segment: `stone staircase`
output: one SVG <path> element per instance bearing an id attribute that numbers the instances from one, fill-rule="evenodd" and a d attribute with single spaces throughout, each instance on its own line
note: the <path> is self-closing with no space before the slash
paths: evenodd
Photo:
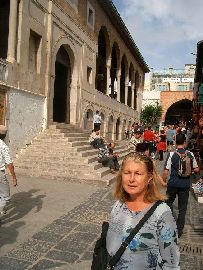
<path id="1" fill-rule="evenodd" d="M 90 131 L 84 131 L 72 125 L 62 124 L 58 124 L 50 126 L 50 127 L 34 139 L 28 147 L 22 150 L 18 157 L 14 160 L 15 170 L 18 175 L 28 175 L 37 177 L 50 178 L 58 180 L 62 180 L 78 182 L 86 182 L 103 186 L 111 184 L 115 180 L 115 175 L 111 175 L 109 167 L 103 167 L 102 164 L 98 163 L 97 158 L 98 150 L 93 148 L 90 145 L 88 139 L 89 139 Z M 123 157 L 128 153 L 126 145 L 126 141 L 119 141 L 114 151 L 119 153 L 119 163 Z"/>

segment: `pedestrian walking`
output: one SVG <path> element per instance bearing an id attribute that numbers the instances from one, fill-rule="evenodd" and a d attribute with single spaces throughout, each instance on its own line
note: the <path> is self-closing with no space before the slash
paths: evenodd
<path id="1" fill-rule="evenodd" d="M 100 114 L 99 116 L 99 111 L 97 110 L 95 114 L 93 116 L 93 120 L 94 130 L 95 132 L 100 130 L 101 122 L 102 120 Z"/>
<path id="2" fill-rule="evenodd" d="M 164 182 L 167 183 L 167 192 L 168 198 L 167 203 L 173 211 L 173 204 L 177 194 L 178 198 L 178 215 L 177 222 L 178 236 L 181 237 L 184 227 L 188 201 L 191 182 L 190 175 L 191 177 L 192 172 L 198 173 L 199 171 L 198 165 L 193 153 L 185 149 L 186 138 L 184 134 L 176 134 L 176 146 L 177 148 L 175 152 L 169 152 L 165 162 L 165 164 L 162 178 Z M 170 180 L 167 181 L 168 175 Z M 169 177 L 169 170 L 171 175 Z"/>
<path id="3" fill-rule="evenodd" d="M 5 126 L 1 125 L 0 126 L 0 216 L 7 213 L 5 207 L 10 198 L 10 192 L 9 183 L 5 172 L 6 168 L 8 168 L 12 176 L 13 180 L 13 186 L 17 186 L 17 182 L 16 175 L 14 169 L 14 168 L 10 155 L 8 146 L 5 144 L 3 140 L 5 139 L 7 131 L 7 129 Z"/>
<path id="4" fill-rule="evenodd" d="M 175 131 L 177 130 L 175 130 L 173 125 L 169 125 L 169 127 L 166 132 L 167 147 L 168 151 L 172 151 L 173 147 L 175 144 L 175 137 L 177 132 Z"/>
<path id="5" fill-rule="evenodd" d="M 159 160 L 162 161 L 163 159 L 163 153 L 166 152 L 166 136 L 164 130 L 161 130 L 160 133 L 158 140 L 157 147 L 158 154 L 159 156 Z"/>
<path id="6" fill-rule="evenodd" d="M 149 145 L 150 156 L 153 158 L 155 158 L 155 144 L 156 146 L 155 139 L 155 135 L 150 125 L 147 130 L 144 131 L 144 142 L 148 143 Z"/>

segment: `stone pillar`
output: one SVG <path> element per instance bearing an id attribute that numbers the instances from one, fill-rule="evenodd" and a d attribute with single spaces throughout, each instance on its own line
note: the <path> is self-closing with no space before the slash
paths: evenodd
<path id="1" fill-rule="evenodd" d="M 128 97 L 128 83 L 129 85 L 128 79 L 126 83 L 125 81 L 125 105 L 127 105 Z"/>
<path id="2" fill-rule="evenodd" d="M 117 74 L 117 101 L 121 102 L 120 101 L 120 81 L 121 75 L 119 71 Z"/>
<path id="3" fill-rule="evenodd" d="M 135 84 L 133 81 L 132 86 L 131 90 L 132 89 L 131 103 L 131 107 L 134 108 L 134 104 L 135 92 Z"/>
<path id="4" fill-rule="evenodd" d="M 107 67 L 107 85 L 106 94 L 109 96 L 111 93 L 110 89 L 111 87 L 110 88 L 111 82 L 111 78 L 110 74 L 111 66 L 111 59 L 108 59 L 106 69 Z"/>
<path id="5" fill-rule="evenodd" d="M 18 1 L 16 0 L 10 0 L 10 7 L 9 24 L 9 32 L 8 43 L 8 47 L 7 60 L 10 62 L 14 62 L 16 58 L 15 53 L 16 55 L 16 41 L 17 23 L 17 9 Z"/>

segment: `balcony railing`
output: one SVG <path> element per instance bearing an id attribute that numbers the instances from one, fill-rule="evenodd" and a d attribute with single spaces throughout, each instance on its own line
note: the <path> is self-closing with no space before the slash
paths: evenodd
<path id="1" fill-rule="evenodd" d="M 0 81 L 6 82 L 7 81 L 8 73 L 8 62 L 6 60 L 0 59 Z"/>

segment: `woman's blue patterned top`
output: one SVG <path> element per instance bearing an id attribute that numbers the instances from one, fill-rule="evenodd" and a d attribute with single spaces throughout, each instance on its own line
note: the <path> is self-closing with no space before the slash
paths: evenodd
<path id="1" fill-rule="evenodd" d="M 147 269 L 159 270 L 180 269 L 179 262 L 179 258 L 180 256 L 177 241 L 176 224 L 170 209 L 166 203 L 163 203 L 157 207 L 155 211 L 142 228 L 133 239 L 119 261 L 114 270 L 121 270 L 125 269 L 132 270 L 149 270 Z M 111 214 L 111 219 L 109 223 L 109 229 L 107 235 L 107 249 L 110 255 L 114 255 L 122 243 L 152 205 L 139 212 L 134 212 L 129 210 L 126 203 L 120 203 L 118 200 L 114 205 Z"/>

